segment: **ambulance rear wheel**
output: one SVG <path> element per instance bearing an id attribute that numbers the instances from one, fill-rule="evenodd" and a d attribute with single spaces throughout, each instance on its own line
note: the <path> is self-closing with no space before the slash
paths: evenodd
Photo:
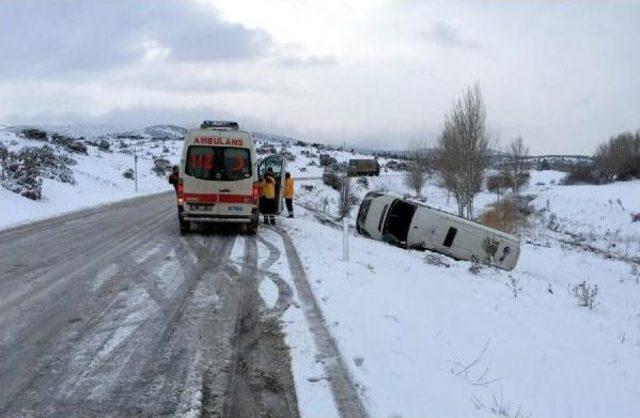
<path id="1" fill-rule="evenodd" d="M 191 230 L 191 222 L 189 221 L 180 220 L 180 231 L 181 235 L 183 235 L 189 233 Z"/>
<path id="2" fill-rule="evenodd" d="M 246 229 L 248 234 L 250 235 L 254 235 L 257 233 L 259 226 L 259 217 L 257 213 L 256 216 L 252 218 L 250 223 L 246 225 Z"/>

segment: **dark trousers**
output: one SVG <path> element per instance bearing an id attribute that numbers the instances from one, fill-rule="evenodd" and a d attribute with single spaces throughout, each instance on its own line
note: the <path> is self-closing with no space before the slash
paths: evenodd
<path id="1" fill-rule="evenodd" d="M 260 204 L 260 211 L 264 214 L 265 224 L 269 221 L 273 224 L 275 221 L 275 213 L 277 208 L 275 199 L 269 199 L 263 197 Z"/>
<path id="2" fill-rule="evenodd" d="M 293 215 L 293 199 L 291 198 L 285 198 L 286 208 L 290 215 Z"/>

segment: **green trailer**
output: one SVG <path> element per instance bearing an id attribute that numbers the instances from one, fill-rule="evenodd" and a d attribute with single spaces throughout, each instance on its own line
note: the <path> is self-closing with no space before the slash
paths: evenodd
<path id="1" fill-rule="evenodd" d="M 380 172 L 380 167 L 376 159 L 350 159 L 348 163 L 347 170 L 347 175 L 352 177 L 359 176 L 379 176 Z"/>

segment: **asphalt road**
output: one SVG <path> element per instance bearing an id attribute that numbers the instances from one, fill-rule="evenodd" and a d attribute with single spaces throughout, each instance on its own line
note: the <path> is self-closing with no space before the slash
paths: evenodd
<path id="1" fill-rule="evenodd" d="M 293 243 L 282 228 L 274 228 L 285 244 L 285 255 L 260 235 L 250 237 L 232 228 L 201 232 L 180 237 L 172 193 L 168 193 L 96 208 L 0 232 L 0 416 L 132 416 L 295 417 L 299 414 L 288 349 L 281 328 L 280 316 L 291 304 L 296 291 L 308 322 L 320 357 L 324 362 L 338 412 L 344 417 L 367 415 L 309 285 Z M 258 292 L 258 283 L 265 278 L 273 280 L 280 292 L 275 306 L 267 309 Z M 295 290 L 268 269 L 281 256 L 287 257 L 295 283 Z M 258 241 L 269 251 L 266 261 L 258 263 Z M 230 255 L 240 247 L 242 263 L 232 262 Z"/>

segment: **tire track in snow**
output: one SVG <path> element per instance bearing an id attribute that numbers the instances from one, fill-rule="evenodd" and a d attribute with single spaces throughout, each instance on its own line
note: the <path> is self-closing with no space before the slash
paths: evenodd
<path id="1" fill-rule="evenodd" d="M 185 279 L 171 297 L 167 298 L 167 308 L 162 311 L 162 317 L 147 323 L 141 335 L 145 340 L 128 361 L 128 375 L 109 396 L 116 402 L 110 409 L 117 414 L 134 414 L 137 406 L 152 415 L 162 415 L 188 412 L 194 408 L 199 409 L 197 392 L 201 391 L 204 372 L 204 367 L 200 344 L 200 336 L 207 310 L 210 310 L 217 301 L 214 281 L 222 280 L 221 275 L 234 241 L 232 236 L 213 236 L 200 242 L 187 238 L 188 248 L 173 247 L 183 267 L 182 272 Z M 193 265 L 193 260 L 189 254 L 192 250 L 200 262 Z M 217 341 L 209 341 L 212 345 Z"/>
<path id="2" fill-rule="evenodd" d="M 235 282 L 240 285 L 240 297 L 233 350 L 233 356 L 222 414 L 226 417 L 298 417 L 299 414 L 289 355 L 278 319 L 268 313 L 261 305 L 258 290 L 258 281 L 260 272 L 258 266 L 258 249 L 256 237 L 252 236 L 245 239 L 245 252 L 244 261 L 239 279 Z M 277 253 L 270 251 L 270 255 L 260 266 L 265 266 L 277 261 Z"/>
<path id="3" fill-rule="evenodd" d="M 340 416 L 344 418 L 365 417 L 369 416 L 335 341 L 330 332 L 308 280 L 304 269 L 292 240 L 286 231 L 279 227 L 273 228 L 282 238 L 292 276 L 303 311 L 311 330 L 319 357 L 323 363 L 330 385 L 332 394 Z"/>
<path id="4" fill-rule="evenodd" d="M 272 243 L 258 235 L 257 240 L 268 248 L 269 252 L 269 257 L 260 266 L 260 272 L 263 277 L 266 276 L 274 283 L 278 290 L 278 297 L 274 305 L 271 309 L 272 314 L 273 313 L 280 318 L 293 302 L 293 291 L 287 282 L 280 277 L 277 273 L 269 271 L 272 265 L 281 257 L 281 253 L 277 247 Z"/>

